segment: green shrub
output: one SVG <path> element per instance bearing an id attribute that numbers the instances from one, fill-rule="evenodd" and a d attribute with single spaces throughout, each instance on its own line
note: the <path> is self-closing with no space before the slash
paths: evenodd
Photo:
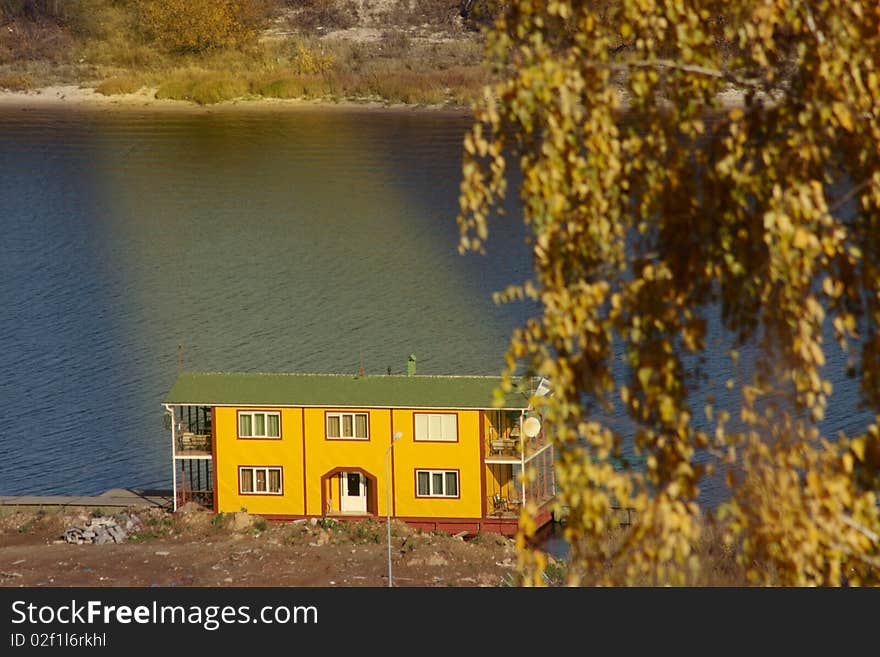
<path id="1" fill-rule="evenodd" d="M 42 20 L 51 20 L 57 22 L 62 22 L 67 18 L 66 9 L 67 3 L 62 0 L 0 0 L 0 18 L 7 22 L 17 18 L 21 18 L 33 21 Z"/>

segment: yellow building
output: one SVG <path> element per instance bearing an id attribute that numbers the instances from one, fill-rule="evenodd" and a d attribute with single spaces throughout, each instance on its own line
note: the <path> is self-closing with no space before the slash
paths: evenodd
<path id="1" fill-rule="evenodd" d="M 492 403 L 500 378 L 467 376 L 210 373 L 181 373 L 164 400 L 170 420 L 175 508 L 191 499 L 221 512 L 248 511 L 274 520 L 319 517 L 385 517 L 389 515 L 429 530 L 515 533 L 520 506 L 528 499 L 539 503 L 541 524 L 550 521 L 549 503 L 554 495 L 553 452 L 529 403 L 534 387 L 507 395 L 499 408 Z M 537 472 L 533 482 L 525 484 L 519 474 L 528 468 Z"/>

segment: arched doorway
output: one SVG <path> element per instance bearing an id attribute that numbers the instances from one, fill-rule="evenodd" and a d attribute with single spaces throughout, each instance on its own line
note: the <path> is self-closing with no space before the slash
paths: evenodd
<path id="1" fill-rule="evenodd" d="M 331 469 L 321 477 L 322 507 L 328 513 L 334 513 L 346 515 L 378 515 L 377 506 L 377 478 L 371 473 L 360 467 L 354 466 L 342 466 Z"/>

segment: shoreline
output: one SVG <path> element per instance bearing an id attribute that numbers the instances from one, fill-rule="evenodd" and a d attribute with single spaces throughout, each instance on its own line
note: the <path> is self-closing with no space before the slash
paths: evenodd
<path id="1" fill-rule="evenodd" d="M 0 495 L 0 508 L 5 507 L 117 507 L 148 506 L 164 508 L 170 508 L 172 504 L 172 490 L 151 490 L 112 488 L 98 495 Z"/>
<path id="2" fill-rule="evenodd" d="M 286 99 L 259 97 L 247 97 L 203 105 L 188 100 L 156 99 L 154 88 L 144 88 L 134 93 L 114 95 L 104 95 L 89 87 L 82 87 L 76 84 L 46 86 L 32 91 L 16 91 L 0 90 L 0 110 L 25 111 L 62 109 L 107 112 L 157 112 L 201 114 L 256 112 L 341 111 L 348 112 L 426 113 L 470 118 L 473 114 L 471 107 L 443 105 L 397 104 L 374 100 Z M 743 106 L 745 93 L 741 90 L 731 89 L 718 94 L 720 110 Z M 627 93 L 621 89 L 619 98 L 622 106 L 627 105 Z"/>
<path id="3" fill-rule="evenodd" d="M 106 96 L 88 87 L 82 87 L 76 84 L 48 86 L 30 91 L 16 91 L 0 90 L 0 110 L 25 111 L 55 109 L 112 112 L 161 112 L 199 114 L 264 111 L 274 112 L 319 111 L 359 111 L 404 113 L 425 112 L 458 116 L 470 116 L 473 111 L 467 107 L 440 105 L 394 104 L 372 100 L 285 99 L 260 97 L 242 98 L 204 105 L 200 105 L 192 101 L 155 98 L 155 89 L 145 88 L 133 93 Z"/>

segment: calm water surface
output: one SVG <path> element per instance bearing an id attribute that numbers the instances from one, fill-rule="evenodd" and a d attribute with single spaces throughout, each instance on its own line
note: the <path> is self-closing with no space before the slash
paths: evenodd
<path id="1" fill-rule="evenodd" d="M 96 494 L 112 487 L 170 487 L 170 456 L 161 400 L 175 379 L 180 344 L 184 369 L 202 370 L 333 372 L 405 372 L 408 354 L 416 353 L 419 373 L 498 373 L 510 331 L 528 312 L 523 306 L 494 306 L 490 293 L 527 276 L 528 256 L 518 224 L 499 234 L 486 257 L 458 255 L 456 216 L 464 117 L 428 114 L 306 111 L 282 114 L 101 114 L 19 111 L 0 114 L 0 306 L 0 430 L 4 457 L 0 461 L 0 494 Z"/>
<path id="2" fill-rule="evenodd" d="M 530 276 L 530 260 L 516 206 L 509 208 L 514 217 L 491 235 L 487 257 L 457 254 L 457 215 L 462 137 L 470 122 L 466 117 L 428 113 L 314 110 L 283 113 L 122 114 L 3 110 L 0 119 L 0 494 L 96 494 L 113 487 L 170 488 L 170 454 L 161 401 L 176 377 L 180 344 L 184 369 L 206 371 L 356 372 L 362 364 L 371 373 L 405 372 L 407 355 L 416 353 L 420 374 L 498 374 L 511 330 L 535 310 L 523 305 L 495 306 L 491 293 Z M 862 423 L 854 384 L 834 375 L 835 397 L 823 428 L 829 436 Z M 707 365 L 708 389 L 725 404 L 724 379 L 734 376 L 720 346 Z M 723 492 L 718 481 L 705 484 L 702 497 L 711 504 Z M 830 354 L 829 368 L 839 367 L 842 356 Z"/>

